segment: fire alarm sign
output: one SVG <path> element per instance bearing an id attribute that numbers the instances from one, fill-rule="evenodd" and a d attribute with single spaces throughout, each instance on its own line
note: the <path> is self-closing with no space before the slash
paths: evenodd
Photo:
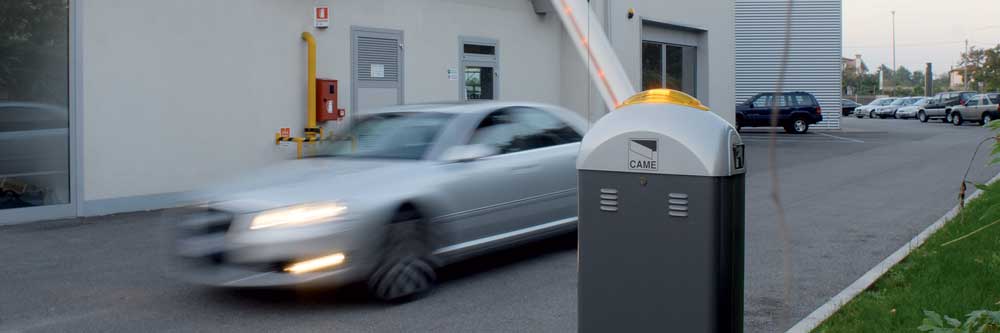
<path id="1" fill-rule="evenodd" d="M 330 21 L 330 14 L 329 7 L 325 6 L 321 6 L 319 7 L 315 7 L 314 14 L 314 27 L 324 29 L 329 27 Z"/>

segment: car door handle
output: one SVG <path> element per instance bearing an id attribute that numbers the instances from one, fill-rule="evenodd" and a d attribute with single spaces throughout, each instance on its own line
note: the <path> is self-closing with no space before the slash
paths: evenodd
<path id="1" fill-rule="evenodd" d="M 533 172 L 539 169 L 541 165 L 539 164 L 529 164 L 531 165 L 526 165 L 516 166 L 511 168 L 511 172 L 516 174 L 520 174 Z"/>

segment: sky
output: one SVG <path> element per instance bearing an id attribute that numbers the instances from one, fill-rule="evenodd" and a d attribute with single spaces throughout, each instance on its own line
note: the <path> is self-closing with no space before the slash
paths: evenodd
<path id="1" fill-rule="evenodd" d="M 945 72 L 957 64 L 965 46 L 964 42 L 968 38 L 970 46 L 983 47 L 993 47 L 1000 43 L 1000 0 L 843 0 L 844 11 L 843 56 L 853 58 L 855 54 L 861 54 L 864 62 L 872 70 L 883 64 L 892 67 L 891 44 L 891 11 L 895 9 L 897 66 L 905 66 L 911 70 L 923 70 L 926 62 L 933 62 L 933 73 L 937 75 Z"/>

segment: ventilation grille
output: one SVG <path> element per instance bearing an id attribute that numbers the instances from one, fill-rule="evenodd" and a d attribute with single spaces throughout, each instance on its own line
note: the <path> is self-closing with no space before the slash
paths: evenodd
<path id="1" fill-rule="evenodd" d="M 368 37 L 357 37 L 357 70 L 356 75 L 358 80 L 363 81 L 398 81 L 399 73 L 399 55 L 400 49 L 399 42 L 395 39 L 378 38 Z M 379 65 L 384 66 L 384 73 L 383 77 L 372 77 L 372 65 Z"/>
<path id="2" fill-rule="evenodd" d="M 600 191 L 600 208 L 602 211 L 613 212 L 618 212 L 618 190 L 610 188 L 602 188 Z"/>
<path id="3" fill-rule="evenodd" d="M 668 201 L 669 215 L 675 217 L 688 217 L 688 205 L 689 203 L 688 198 L 689 198 L 688 194 L 682 193 L 670 193 Z"/>

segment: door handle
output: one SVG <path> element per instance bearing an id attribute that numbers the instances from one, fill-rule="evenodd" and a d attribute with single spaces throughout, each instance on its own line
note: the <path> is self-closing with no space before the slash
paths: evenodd
<path id="1" fill-rule="evenodd" d="M 532 164 L 530 165 L 524 165 L 513 167 L 511 168 L 511 172 L 515 174 L 521 174 L 533 172 L 539 169 L 540 169 L 540 164 Z"/>

